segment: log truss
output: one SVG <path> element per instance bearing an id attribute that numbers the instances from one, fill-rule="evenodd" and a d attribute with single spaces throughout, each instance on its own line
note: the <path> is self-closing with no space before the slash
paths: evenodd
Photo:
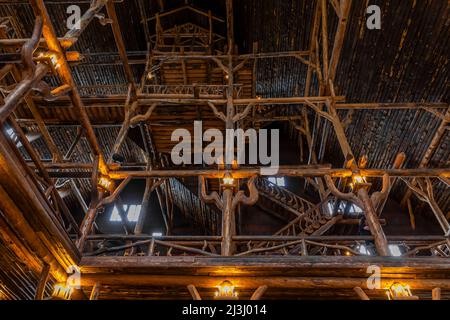
<path id="1" fill-rule="evenodd" d="M 444 213 L 434 198 L 432 179 L 439 179 L 448 186 L 450 171 L 446 168 L 427 168 L 430 158 L 448 126 L 448 105 L 440 103 L 348 103 L 335 90 L 334 86 L 352 3 L 351 0 L 329 1 L 339 20 L 332 47 L 328 43 L 328 1 L 322 0 L 316 1 L 309 51 L 237 54 L 234 41 L 232 0 L 226 0 L 227 12 L 227 38 L 213 33 L 211 20 L 222 19 L 205 12 L 211 26 L 208 30 L 189 24 L 163 31 L 160 20 L 164 14 L 145 20 L 156 22 L 156 34 L 150 37 L 145 70 L 140 83 L 136 83 L 125 48 L 113 1 L 95 1 L 82 17 L 81 30 L 71 30 L 62 39 L 57 37 L 43 0 L 31 0 L 36 17 L 34 32 L 30 39 L 12 39 L 3 34 L 0 43 L 7 48 L 21 47 L 22 74 L 18 73 L 16 64 L 7 64 L 0 69 L 0 81 L 11 73 L 16 79 L 16 85 L 1 87 L 4 97 L 0 107 L 0 128 L 12 127 L 18 141 L 12 141 L 2 131 L 0 145 L 6 154 L 13 154 L 18 158 L 17 142 L 21 143 L 32 160 L 26 163 L 21 157 L 21 170 L 27 171 L 33 187 L 25 190 L 28 196 L 38 193 L 46 209 L 41 216 L 49 229 L 58 230 L 61 246 L 74 261 L 78 260 L 77 255 L 102 256 L 119 253 L 140 256 L 205 256 L 209 257 L 232 256 L 237 257 L 266 256 L 355 256 L 368 255 L 360 250 L 361 246 L 369 246 L 372 255 L 390 256 L 389 244 L 402 246 L 402 257 L 450 258 L 449 215 Z M 207 106 L 214 116 L 223 122 L 223 129 L 254 125 L 259 121 L 289 121 L 308 144 L 307 164 L 294 167 L 281 167 L 277 175 L 302 177 L 317 190 L 321 202 L 313 206 L 294 199 L 288 200 L 283 190 L 265 186 L 262 178 L 257 177 L 259 168 L 178 169 L 172 169 L 150 144 L 145 148 L 146 161 L 137 172 L 124 170 L 128 165 L 113 163 L 130 129 L 139 126 L 145 141 L 149 142 L 147 124 L 152 125 L 152 116 L 159 106 Z M 392 168 L 378 169 L 366 168 L 367 159 L 356 159 L 345 132 L 345 121 L 339 117 L 338 110 L 423 109 L 442 120 L 419 168 L 401 169 L 402 160 L 397 159 Z M 201 198 L 206 203 L 212 203 L 221 211 L 222 231 L 216 236 L 153 236 L 142 233 L 142 220 L 133 231 L 128 228 L 120 194 L 132 179 L 146 179 L 146 191 L 141 203 L 148 206 L 149 193 L 156 192 L 161 206 L 165 211 L 166 227 L 170 230 L 174 201 L 170 179 L 197 176 L 201 179 Z M 105 6 L 108 17 L 104 22 L 111 27 L 127 79 L 127 94 L 113 97 L 82 96 L 72 76 L 69 61 L 74 60 L 66 50 L 75 44 L 88 25 Z M 251 97 L 244 97 L 245 86 L 235 82 L 235 76 L 241 69 L 256 65 L 258 60 L 294 57 L 308 67 L 304 96 L 282 97 L 258 97 L 254 89 Z M 379 217 L 396 177 L 407 185 L 410 191 L 403 197 L 406 202 L 412 194 L 430 206 L 443 232 L 442 236 L 385 236 Z M 245 236 L 236 234 L 235 213 L 240 205 L 253 205 L 264 192 L 271 197 L 280 197 L 291 206 L 301 206 L 300 214 L 272 236 Z M 80 122 L 79 134 L 65 155 L 48 133 L 48 122 L 43 119 L 35 105 L 35 100 L 61 104 L 70 103 Z M 105 157 L 86 111 L 94 104 L 115 105 L 124 110 L 124 119 L 109 160 Z M 363 208 L 371 236 L 327 236 L 321 235 L 343 218 L 326 211 L 326 204 L 335 202 L 337 197 Z M 79 193 L 75 179 L 91 178 L 91 203 L 85 204 L 81 195 L 80 202 L 85 209 L 85 217 L 79 226 L 57 191 L 59 179 L 67 179 L 74 193 Z M 52 163 L 42 163 L 13 113 L 22 101 L 27 104 L 53 157 Z M 36 297 L 41 299 L 49 273 L 55 278 L 62 279 L 67 261 L 60 257 L 53 258 L 40 242 L 37 246 L 37 269 L 42 268 L 42 278 Z M 341 169 L 318 164 L 327 139 L 317 136 L 318 128 L 328 124 L 333 128 L 345 160 Z M 105 205 L 117 203 L 126 234 L 93 235 L 96 217 Z M 197 61 L 219 69 L 225 79 L 222 84 L 189 84 L 186 66 L 189 61 Z M 240 186 L 221 186 L 219 190 L 208 193 L 206 179 L 221 178 L 227 175 L 247 182 L 248 197 Z M 71 154 L 82 136 L 87 140 L 93 155 L 93 163 L 70 163 Z M 181 64 L 183 82 L 179 84 L 165 84 L 162 71 L 170 63 Z M 382 178 L 382 189 L 369 195 L 370 184 L 364 183 L 354 190 L 349 189 L 350 180 L 357 176 L 368 178 Z M 266 119 L 259 111 L 264 107 L 276 110 L 287 105 L 299 107 L 297 117 L 275 115 Z M 52 89 L 42 79 L 49 73 L 57 76 L 63 85 Z M 116 181 L 116 186 L 112 190 L 98 189 L 98 182 L 102 177 Z M 13 221 L 14 206 L 0 207 L 8 222 Z M 2 170 L 19 170 L 10 160 L 1 164 Z M 0 195 L 7 201 L 6 183 L 2 177 Z M 92 298 L 96 300 L 101 283 L 96 282 L 92 290 Z M 20 227 L 22 232 L 37 229 L 33 222 Z M 109 240 L 121 240 L 124 244 L 117 246 L 108 245 Z M 39 45 L 47 50 L 37 56 L 34 52 Z M 75 235 L 77 249 L 67 240 Z M 51 216 L 56 217 L 57 226 L 49 222 Z M 220 51 L 215 47 L 222 42 L 227 42 Z M 39 97 L 31 98 L 31 91 L 37 92 Z M 195 34 L 195 43 L 186 43 Z M 43 243 L 50 241 L 46 234 Z M 321 150 L 314 149 L 318 142 Z M 200 10 L 189 6 L 188 10 Z"/>

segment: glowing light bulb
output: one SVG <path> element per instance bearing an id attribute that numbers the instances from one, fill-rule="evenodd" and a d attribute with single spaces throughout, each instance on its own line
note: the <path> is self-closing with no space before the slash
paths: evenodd
<path id="1" fill-rule="evenodd" d="M 234 184 L 234 179 L 231 175 L 230 173 L 226 173 L 222 179 L 224 187 L 225 186 L 233 186 Z"/>

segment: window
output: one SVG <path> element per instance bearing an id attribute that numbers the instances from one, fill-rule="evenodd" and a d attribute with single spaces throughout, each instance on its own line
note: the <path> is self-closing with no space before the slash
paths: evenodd
<path id="1" fill-rule="evenodd" d="M 136 222 L 138 219 L 141 209 L 141 205 L 130 205 L 129 209 L 128 210 L 128 205 L 124 205 L 124 209 L 127 213 L 127 215 L 128 221 L 132 222 Z M 110 221 L 114 222 L 118 222 L 121 221 L 121 220 L 118 209 L 115 205 L 114 207 L 110 218 Z"/>
<path id="2" fill-rule="evenodd" d="M 162 233 L 160 232 L 153 232 L 152 235 L 152 237 L 161 237 L 162 235 Z"/>
<path id="3" fill-rule="evenodd" d="M 15 138 L 15 134 L 12 128 L 8 128 L 7 127 L 6 132 L 11 139 L 14 139 Z"/>
<path id="4" fill-rule="evenodd" d="M 363 213 L 363 210 L 359 207 L 354 204 L 351 204 L 351 205 L 348 212 L 350 214 L 358 214 Z M 345 201 L 341 201 L 340 200 L 339 205 L 337 212 L 344 213 L 346 208 L 347 202 Z M 333 213 L 334 211 L 335 206 L 335 202 L 331 201 L 327 203 L 328 209 L 330 213 Z"/>
<path id="5" fill-rule="evenodd" d="M 389 250 L 392 256 L 394 256 L 398 257 L 402 255 L 402 252 L 399 246 L 400 245 L 389 245 Z"/>
<path id="6" fill-rule="evenodd" d="M 352 213 L 363 213 L 363 210 L 358 206 L 354 204 L 351 207 L 349 212 Z"/>
<path id="7" fill-rule="evenodd" d="M 273 183 L 281 187 L 285 187 L 285 178 L 283 177 L 270 177 L 268 178 L 269 182 Z"/>
<path id="8" fill-rule="evenodd" d="M 17 142 L 18 138 L 17 140 L 17 136 L 16 134 L 12 128 L 7 128 L 6 131 L 6 133 L 15 144 L 16 142 L 16 147 L 22 147 L 22 143 L 21 142 Z"/>
<path id="9" fill-rule="evenodd" d="M 368 248 L 364 245 L 359 245 L 359 248 L 358 249 L 361 254 L 367 255 L 371 255 L 370 251 L 366 249 Z"/>

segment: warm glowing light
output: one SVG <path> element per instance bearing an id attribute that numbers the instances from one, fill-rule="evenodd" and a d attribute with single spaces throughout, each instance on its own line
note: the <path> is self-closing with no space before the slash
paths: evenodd
<path id="1" fill-rule="evenodd" d="M 230 173 L 226 173 L 222 179 L 223 182 L 223 186 L 233 186 L 234 184 L 234 179 L 231 175 Z"/>
<path id="2" fill-rule="evenodd" d="M 366 178 L 360 175 L 357 174 L 352 176 L 352 182 L 348 185 L 350 185 L 351 189 L 354 189 L 358 187 L 359 185 L 363 185 L 367 184 L 367 182 Z"/>
<path id="3" fill-rule="evenodd" d="M 354 175 L 353 178 L 352 177 L 354 183 L 357 184 L 366 183 L 366 179 L 363 177 L 359 175 Z"/>
<path id="4" fill-rule="evenodd" d="M 109 177 L 105 176 L 101 176 L 98 181 L 98 186 L 103 189 L 107 191 L 111 191 L 114 187 L 114 183 Z"/>
<path id="5" fill-rule="evenodd" d="M 387 295 L 389 300 L 398 300 L 407 299 L 411 297 L 412 297 L 412 293 L 411 293 L 409 285 L 404 285 L 400 283 L 397 282 L 392 284 L 386 292 Z"/>
<path id="6" fill-rule="evenodd" d="M 56 69 L 58 69 L 60 66 L 59 60 L 57 54 L 50 52 L 39 52 L 37 56 L 37 59 L 40 60 L 45 60 L 50 63 Z"/>
<path id="7" fill-rule="evenodd" d="M 51 55 L 49 56 L 50 60 L 55 67 L 56 68 L 60 67 L 59 66 L 58 60 L 56 56 L 57 55 Z"/>
<path id="8" fill-rule="evenodd" d="M 226 280 L 216 287 L 219 289 L 215 292 L 215 299 L 221 299 L 228 300 L 232 299 L 234 300 L 238 299 L 238 293 L 234 291 L 235 288 L 231 282 L 227 280 Z"/>
<path id="9" fill-rule="evenodd" d="M 52 295 L 52 297 L 66 300 L 70 300 L 71 294 L 72 296 L 73 288 L 71 287 L 61 283 L 57 283 L 56 285 L 55 283 L 54 289 Z"/>
<path id="10" fill-rule="evenodd" d="M 229 79 L 229 75 L 227 74 L 225 74 L 225 79 L 229 80 L 227 79 Z"/>
<path id="11" fill-rule="evenodd" d="M 152 72 L 148 72 L 147 77 L 148 80 L 152 80 L 154 77 L 153 73 Z"/>

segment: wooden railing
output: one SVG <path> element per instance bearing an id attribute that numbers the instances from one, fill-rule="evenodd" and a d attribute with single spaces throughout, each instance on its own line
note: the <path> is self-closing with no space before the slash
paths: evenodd
<path id="1" fill-rule="evenodd" d="M 233 241 L 236 245 L 237 249 L 234 256 L 343 256 L 349 257 L 354 256 L 377 256 L 376 250 L 373 244 L 373 236 L 250 236 L 233 236 Z M 125 241 L 125 245 L 110 247 L 103 246 L 96 251 L 84 254 L 90 256 L 107 255 L 113 252 L 120 252 L 132 247 L 140 247 L 139 255 L 158 256 L 178 256 L 182 255 L 199 256 L 220 256 L 220 248 L 221 236 L 153 236 L 144 234 L 138 235 L 104 235 L 98 234 L 88 236 L 88 241 L 101 242 L 113 240 L 120 240 Z M 403 257 L 425 257 L 450 259 L 450 240 L 442 236 L 387 236 L 388 244 L 398 246 L 397 255 Z M 270 246 L 261 246 L 268 243 Z"/>

